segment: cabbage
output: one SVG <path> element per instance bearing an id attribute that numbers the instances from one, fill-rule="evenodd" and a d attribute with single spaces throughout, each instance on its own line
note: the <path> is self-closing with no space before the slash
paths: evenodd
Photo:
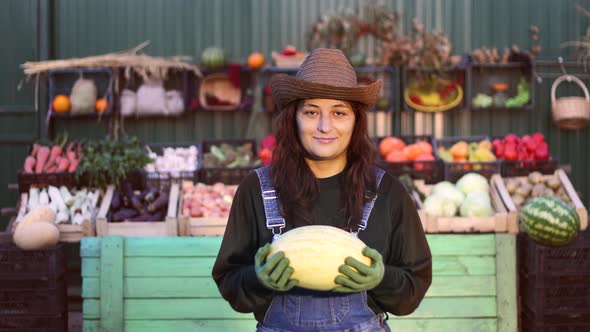
<path id="1" fill-rule="evenodd" d="M 456 186 L 463 194 L 467 195 L 472 192 L 481 192 L 488 193 L 489 189 L 488 180 L 483 176 L 479 174 L 475 173 L 467 173 L 457 181 Z"/>
<path id="2" fill-rule="evenodd" d="M 455 216 L 457 210 L 457 206 L 451 200 L 446 197 L 437 194 L 429 196 L 424 203 L 424 210 L 426 214 L 430 216 L 441 217 L 450 217 Z"/>
<path id="3" fill-rule="evenodd" d="M 493 212 L 490 199 L 489 194 L 481 192 L 473 192 L 468 194 L 463 202 L 460 207 L 460 215 L 463 217 L 485 217 L 492 216 Z"/>
<path id="4" fill-rule="evenodd" d="M 465 197 L 463 193 L 459 190 L 451 183 L 447 181 L 443 181 L 433 186 L 432 190 L 432 194 L 441 196 L 451 200 L 458 209 Z"/>

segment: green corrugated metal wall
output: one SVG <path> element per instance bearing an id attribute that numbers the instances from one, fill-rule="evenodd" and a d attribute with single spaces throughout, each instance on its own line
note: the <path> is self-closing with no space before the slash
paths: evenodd
<path id="1" fill-rule="evenodd" d="M 42 4 L 40 14 L 49 20 L 49 58 L 80 57 L 128 49 L 150 39 L 151 44 L 146 50 L 147 54 L 165 56 L 183 54 L 197 57 L 205 47 L 215 45 L 223 47 L 233 61 L 243 61 L 251 51 L 261 51 L 267 55 L 289 43 L 303 49 L 305 30 L 325 11 L 358 7 L 366 1 L 348 0 L 168 0 L 5 0 L 0 3 L 0 37 L 3 45 L 0 66 L 3 78 L 0 82 L 0 108 L 12 110 L 7 114 L 1 114 L 0 152 L 9 160 L 3 162 L 0 184 L 14 183 L 30 140 L 41 135 L 36 114 L 30 112 L 34 109 L 33 84 L 27 84 L 24 91 L 16 92 L 16 85 L 22 77 L 18 64 L 40 57 L 37 35 L 44 35 L 36 29 L 37 2 Z M 575 2 L 590 9 L 590 0 L 391 0 L 380 2 L 403 13 L 403 29 L 410 29 L 413 17 L 419 17 L 428 29 L 443 29 L 450 36 L 456 54 L 484 46 L 504 48 L 515 44 L 527 49 L 531 44 L 528 28 L 533 23 L 541 28 L 542 59 L 553 60 L 560 55 L 573 60 L 570 50 L 559 47 L 563 41 L 575 39 L 584 33 L 590 20 L 575 9 Z M 548 135 L 552 154 L 564 163 L 572 165 L 572 179 L 579 190 L 585 193 L 585 205 L 590 206 L 589 146 L 590 130 L 563 132 L 553 126 L 549 118 L 550 106 L 549 94 L 552 78 L 546 77 L 537 87 L 535 111 L 525 113 L 451 113 L 437 116 L 444 122 L 444 135 L 527 133 L 540 130 Z M 200 112 L 175 119 L 126 120 L 126 131 L 135 134 L 145 141 L 181 141 L 223 137 L 259 136 L 270 130 L 269 114 L 225 113 Z M 108 122 L 62 120 L 54 123 L 54 132 L 64 129 L 77 137 L 100 137 L 109 130 Z M 421 125 L 416 125 L 412 114 L 396 114 L 392 117 L 393 133 L 434 132 L 434 115 L 421 115 Z M 0 196 L 1 206 L 15 205 L 16 193 L 3 190 Z M 368 39 L 360 45 L 363 50 L 369 49 L 375 41 Z M 562 93 L 576 93 L 574 89 L 562 89 Z M 546 72 L 555 68 L 538 68 L 539 72 Z M 583 67 L 569 69 L 581 74 Z M 248 131 L 248 123 L 254 124 Z M 47 105 L 43 100 L 41 109 Z"/>

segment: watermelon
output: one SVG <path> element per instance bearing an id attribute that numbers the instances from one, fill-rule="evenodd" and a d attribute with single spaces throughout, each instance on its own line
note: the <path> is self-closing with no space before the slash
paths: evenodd
<path id="1" fill-rule="evenodd" d="M 574 241 L 580 229 L 580 220 L 576 211 L 569 205 L 560 199 L 542 196 L 530 200 L 520 212 L 520 220 L 528 236 L 538 243 L 548 246 L 557 247 L 566 245 Z"/>
<path id="2" fill-rule="evenodd" d="M 201 56 L 201 64 L 206 67 L 212 68 L 216 68 L 223 67 L 225 63 L 225 57 L 224 52 L 221 48 L 215 47 L 207 47 L 203 52 Z"/>

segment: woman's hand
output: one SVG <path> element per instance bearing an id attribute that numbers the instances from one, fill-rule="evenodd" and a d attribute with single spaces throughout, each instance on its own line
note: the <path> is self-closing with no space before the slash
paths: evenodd
<path id="1" fill-rule="evenodd" d="M 343 292 L 348 293 L 364 291 L 372 289 L 380 283 L 384 275 L 384 266 L 381 254 L 374 249 L 367 247 L 363 248 L 363 254 L 371 259 L 372 261 L 371 265 L 369 266 L 351 257 L 347 257 L 344 264 L 339 267 L 339 272 L 345 276 L 340 275 L 335 278 L 335 283 L 339 285 L 332 291 L 339 292 Z"/>
<path id="2" fill-rule="evenodd" d="M 278 252 L 267 259 L 266 259 L 270 251 L 270 244 L 266 244 L 264 247 L 259 248 L 255 256 L 255 272 L 260 282 L 266 287 L 272 290 L 283 292 L 288 291 L 298 284 L 298 280 L 290 278 L 294 271 L 292 267 L 289 266 L 289 260 L 285 256 L 283 252 Z"/>

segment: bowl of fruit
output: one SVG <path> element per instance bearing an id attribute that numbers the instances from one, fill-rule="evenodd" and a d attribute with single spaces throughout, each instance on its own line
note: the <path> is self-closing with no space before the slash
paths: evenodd
<path id="1" fill-rule="evenodd" d="M 460 104 L 463 98 L 463 88 L 454 80 L 447 80 L 440 78 L 431 78 L 426 80 L 410 80 L 404 92 L 404 98 L 407 104 L 414 110 L 426 112 L 440 112 L 449 110 Z"/>

